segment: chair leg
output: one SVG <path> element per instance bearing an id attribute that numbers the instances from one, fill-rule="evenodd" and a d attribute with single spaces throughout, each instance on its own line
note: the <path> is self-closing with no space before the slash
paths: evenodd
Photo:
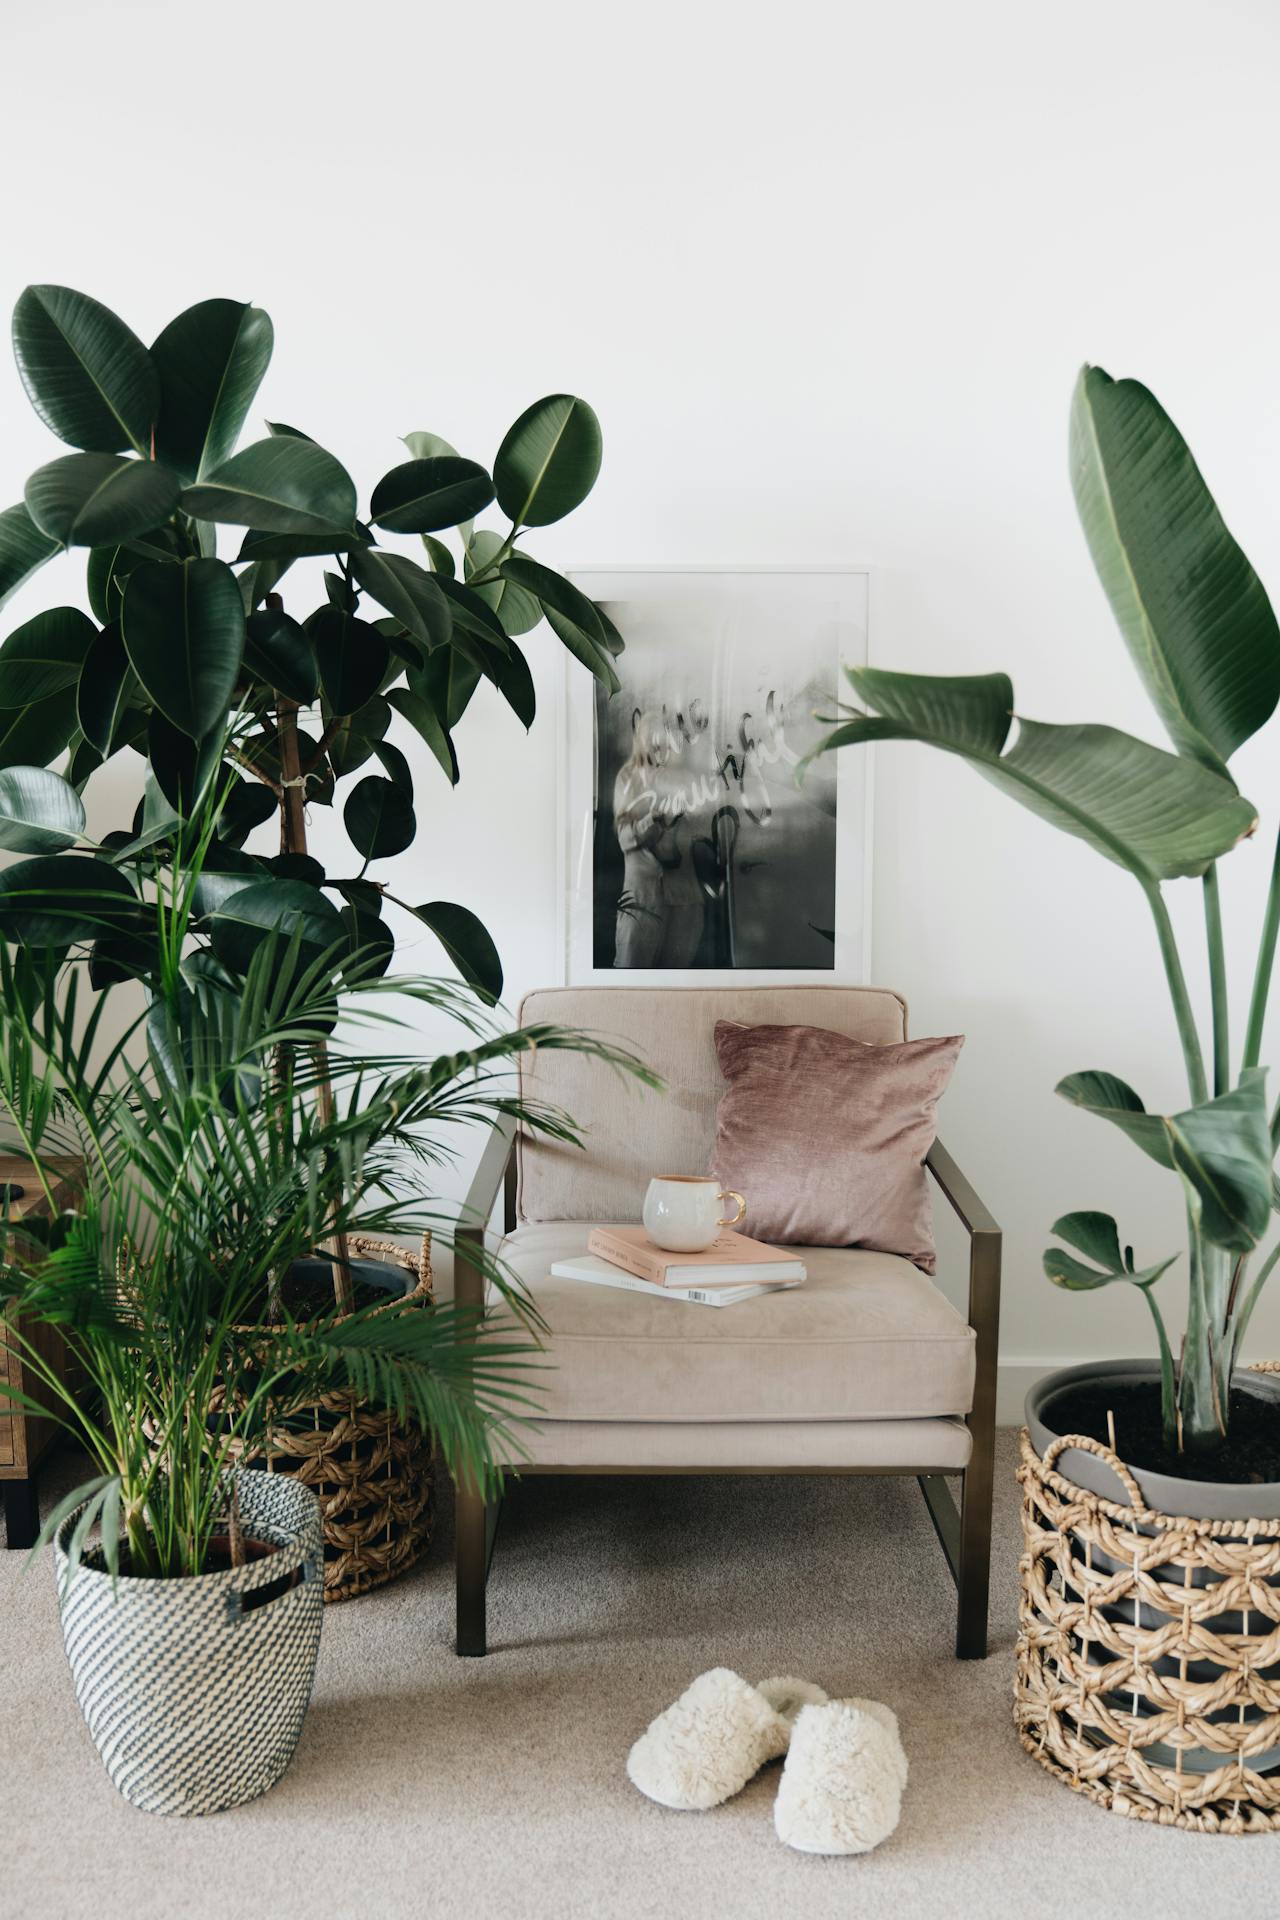
<path id="1" fill-rule="evenodd" d="M 464 1657 L 481 1657 L 487 1653 L 486 1606 L 486 1589 L 490 1544 L 489 1508 L 478 1489 L 458 1485 L 455 1500 L 456 1653 Z"/>
<path id="2" fill-rule="evenodd" d="M 33 1546 L 39 1532 L 39 1513 L 35 1477 L 7 1479 L 3 1482 L 8 1549 L 28 1549 Z"/>
<path id="3" fill-rule="evenodd" d="M 985 1659 L 988 1651 L 989 1585 L 993 1507 L 994 1460 L 994 1429 L 990 1426 L 973 1430 L 971 1459 L 963 1475 L 957 1577 L 957 1609 L 956 1658 L 963 1659 Z"/>

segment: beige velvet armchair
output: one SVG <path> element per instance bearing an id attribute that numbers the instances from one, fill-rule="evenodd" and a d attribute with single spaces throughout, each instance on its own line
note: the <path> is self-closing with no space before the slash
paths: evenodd
<path id="1" fill-rule="evenodd" d="M 962 1316 L 936 1284 L 905 1259 L 852 1249 L 806 1248 L 807 1285 L 715 1312 L 550 1277 L 551 1263 L 584 1251 L 592 1224 L 637 1220 L 650 1173 L 702 1171 L 711 1153 L 721 1081 L 712 1037 L 715 1020 L 819 1025 L 876 1045 L 906 1038 L 906 1004 L 884 989 L 801 987 L 565 988 L 528 995 L 519 1017 L 590 1029 L 632 1048 L 665 1079 L 665 1094 L 646 1093 L 571 1051 L 543 1052 L 522 1068 L 523 1091 L 570 1112 L 586 1136 L 586 1150 L 500 1132 L 490 1140 L 460 1221 L 456 1290 L 460 1303 L 480 1307 L 483 1282 L 465 1256 L 467 1240 L 483 1239 L 501 1187 L 505 1195 L 501 1254 L 532 1293 L 549 1328 L 539 1419 L 521 1438 L 529 1454 L 520 1474 L 886 1474 L 918 1476 L 958 1591 L 956 1654 L 971 1659 L 986 1654 L 1001 1230 L 939 1142 L 926 1164 L 969 1235 L 968 1311 Z M 486 1586 L 497 1515 L 472 1489 L 457 1494 L 457 1651 L 472 1656 L 486 1652 Z M 960 1476 L 958 1512 L 944 1476 Z"/>

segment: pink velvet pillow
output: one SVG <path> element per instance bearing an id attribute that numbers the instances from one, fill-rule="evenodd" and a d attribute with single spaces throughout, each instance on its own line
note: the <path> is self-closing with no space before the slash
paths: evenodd
<path id="1" fill-rule="evenodd" d="M 720 1101 L 711 1173 L 747 1198 L 741 1231 L 770 1243 L 861 1247 L 902 1256 L 930 1274 L 937 1270 L 924 1160 L 936 1134 L 935 1109 L 956 1065 L 963 1035 L 872 1046 L 835 1032 L 803 1025 L 744 1025 L 719 1020 L 714 1035 L 721 1070 L 729 1084 Z"/>

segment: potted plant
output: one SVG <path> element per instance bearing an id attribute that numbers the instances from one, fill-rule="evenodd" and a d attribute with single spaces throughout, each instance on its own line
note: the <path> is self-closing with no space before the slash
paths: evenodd
<path id="1" fill-rule="evenodd" d="M 593 488 L 603 449 L 595 413 L 575 395 L 550 395 L 525 410 L 504 437 L 490 471 L 432 433 L 414 431 L 361 510 L 353 480 L 335 457 L 298 428 L 269 422 L 262 438 L 237 446 L 274 348 L 270 316 L 240 300 L 208 299 L 177 315 L 147 347 L 117 314 L 73 288 L 28 286 L 13 310 L 13 341 L 19 373 L 36 413 L 70 449 L 29 475 L 22 500 L 0 515 L 0 603 L 56 555 L 82 555 L 91 617 L 75 605 L 55 606 L 21 623 L 0 645 L 0 769 L 24 796 L 12 818 L 0 801 L 0 848 L 69 858 L 42 868 L 41 884 L 82 894 L 87 884 L 120 894 L 171 873 L 181 825 L 216 810 L 216 829 L 204 840 L 193 920 L 212 931 L 218 963 L 234 972 L 262 930 L 302 928 L 317 948 L 340 938 L 392 960 L 397 926 L 430 929 L 465 980 L 490 1003 L 502 992 L 502 963 L 485 925 L 461 902 L 399 899 L 376 874 L 376 863 L 412 845 L 422 804 L 406 756 L 386 735 L 395 714 L 425 740 L 449 785 L 460 777 L 455 733 L 482 678 L 491 681 L 527 728 L 535 718 L 534 682 L 518 640 L 545 620 L 562 645 L 612 690 L 621 639 L 603 611 L 518 544 L 526 533 L 565 518 Z M 425 1542 L 430 1478 L 427 1441 L 411 1425 L 364 1418 L 345 1393 L 314 1405 L 312 1427 L 330 1453 L 309 1463 L 326 1495 L 326 1597 L 351 1597 L 403 1569 Z M 137 754 L 138 809 L 86 849 L 83 798 L 101 766 Z M 106 919 L 88 958 L 91 985 L 152 975 L 149 934 Z M 307 810 L 339 806 L 353 858 L 329 871 L 308 849 Z M 362 1296 L 343 1232 L 333 1231 L 327 1273 L 343 1309 Z M 314 601 L 287 612 L 279 589 L 296 564 L 326 563 Z M 400 1450 L 403 1485 L 386 1480 L 386 1447 Z M 68 785 L 33 773 L 65 755 Z M 353 1418 L 371 1434 L 356 1454 L 346 1440 Z M 495 501 L 506 522 L 496 529 L 478 523 Z M 229 529 L 237 542 L 227 558 L 217 552 Z M 260 844 L 274 821 L 279 851 Z"/>
<path id="2" fill-rule="evenodd" d="M 429 1427 L 453 1473 L 493 1489 L 503 1460 L 519 1456 L 519 1415 L 536 1403 L 536 1315 L 491 1260 L 488 1275 L 525 1319 L 518 1338 L 485 1339 L 471 1315 L 446 1304 L 290 1310 L 290 1272 L 324 1234 L 421 1230 L 434 1222 L 420 1172 L 447 1152 L 450 1126 L 516 1112 L 524 1125 L 573 1138 L 565 1118 L 512 1096 L 500 1069 L 526 1046 L 576 1045 L 618 1063 L 622 1057 L 584 1036 L 545 1027 L 503 1032 L 461 991 L 439 982 L 381 976 L 379 951 L 314 950 L 303 929 L 264 932 L 233 982 L 192 931 L 200 874 L 197 848 L 174 890 L 147 890 L 154 954 L 150 1007 L 113 1027 L 116 988 L 107 987 L 85 1017 L 76 992 L 89 947 L 116 920 L 119 894 L 42 890 L 29 860 L 7 870 L 0 929 L 0 1122 L 20 1144 L 51 1204 L 47 1213 L 6 1222 L 0 1293 L 30 1381 L 88 1453 L 95 1473 L 49 1516 L 41 1537 L 54 1540 L 61 1618 L 78 1699 L 111 1779 L 134 1805 L 153 1811 L 206 1813 L 261 1794 L 284 1771 L 301 1730 L 317 1654 L 322 1606 L 320 1520 L 315 1496 L 291 1477 L 236 1469 L 237 1458 L 316 1392 L 338 1384 Z M 460 1050 L 428 1063 L 394 1045 L 424 1011 L 450 1013 L 465 1024 Z M 28 1332 L 56 1328 L 83 1386 L 73 1391 Z M 75 1205 L 53 1204 L 71 1161 Z M 312 1046 L 318 1032 L 331 1036 L 323 1066 Z"/>
<path id="3" fill-rule="evenodd" d="M 1179 1256 L 1139 1263 L 1112 1215 L 1084 1208 L 1059 1217 L 1043 1268 L 1054 1285 L 1087 1294 L 1117 1283 L 1137 1286 L 1151 1311 L 1158 1357 L 1067 1369 L 1040 1381 L 1029 1397 L 1018 1718 L 1025 1744 L 1076 1787 L 1135 1817 L 1243 1831 L 1277 1824 L 1280 1696 L 1257 1674 L 1280 1620 L 1280 1402 L 1275 1380 L 1242 1367 L 1242 1341 L 1280 1248 L 1259 1257 L 1275 1208 L 1280 1108 L 1270 1106 L 1260 1057 L 1280 920 L 1280 844 L 1264 908 L 1244 1039 L 1232 1047 L 1219 864 L 1259 823 L 1229 772 L 1232 754 L 1271 718 L 1280 696 L 1280 630 L 1263 586 L 1225 524 L 1180 432 L 1147 388 L 1086 366 L 1074 391 L 1070 448 L 1072 483 L 1088 545 L 1132 659 L 1174 746 L 1171 753 L 1106 725 L 1056 725 L 1016 718 L 1007 676 L 932 677 L 863 669 L 849 674 L 863 706 L 844 708 L 824 749 L 882 740 L 916 740 L 962 756 L 993 784 L 1133 875 L 1153 920 L 1187 1084 L 1186 1106 L 1162 1115 L 1110 1070 L 1074 1072 L 1057 1093 L 1115 1128 L 1176 1180 L 1186 1217 L 1184 1333 L 1171 1337 L 1155 1288 Z M 1208 1020 L 1193 1002 L 1164 895 L 1166 882 L 1200 882 L 1210 965 Z"/>

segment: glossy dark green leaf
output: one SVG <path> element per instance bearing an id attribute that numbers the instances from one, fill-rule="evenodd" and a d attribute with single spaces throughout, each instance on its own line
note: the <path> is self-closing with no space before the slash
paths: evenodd
<path id="1" fill-rule="evenodd" d="M 236 974 L 243 974 L 261 943 L 271 935 L 277 935 L 283 955 L 285 943 L 299 935 L 301 944 L 299 960 L 305 968 L 345 941 L 345 933 L 338 910 L 319 890 L 301 881 L 274 879 L 251 883 L 232 895 L 217 909 L 212 922 L 212 941 L 215 955 Z"/>
<path id="2" fill-rule="evenodd" d="M 244 665 L 248 671 L 271 687 L 303 705 L 312 705 L 319 690 L 319 673 L 313 645 L 304 628 L 280 609 L 260 608 L 249 615 L 245 625 Z"/>
<path id="3" fill-rule="evenodd" d="M 359 955 L 362 962 L 370 965 L 369 977 L 376 978 L 386 975 L 394 955 L 395 941 L 391 928 L 377 914 L 349 904 L 340 909 L 340 916 L 347 933 L 352 955 Z"/>
<path id="4" fill-rule="evenodd" d="M 604 628 L 595 605 L 571 583 L 555 572 L 523 556 L 514 555 L 502 565 L 502 574 L 536 596 L 549 624 L 570 653 L 586 666 L 611 694 L 619 690 L 620 683 L 614 668 Z"/>
<path id="5" fill-rule="evenodd" d="M 491 936 L 477 916 L 465 907 L 445 901 L 432 901 L 411 909 L 416 916 L 434 932 L 460 974 L 489 1001 L 496 1001 L 502 992 L 503 974 L 500 958 Z"/>
<path id="6" fill-rule="evenodd" d="M 245 567 L 236 577 L 246 617 L 265 601 L 268 595 L 273 592 L 291 563 L 288 559 L 272 560 L 267 559 L 255 562 Z"/>
<path id="7" fill-rule="evenodd" d="M 460 646 L 453 645 L 435 652 L 422 668 L 410 671 L 407 682 L 410 690 L 424 697 L 438 715 L 443 717 L 447 730 L 452 731 L 462 718 L 479 683 L 482 670 L 477 658 L 464 652 Z"/>
<path id="8" fill-rule="evenodd" d="M 1061 1097 L 1112 1123 L 1159 1164 L 1182 1175 L 1199 1211 L 1201 1232 L 1212 1244 L 1242 1253 L 1255 1247 L 1270 1223 L 1272 1199 L 1272 1153 L 1264 1074 L 1256 1069 L 1244 1074 L 1238 1088 L 1175 1115 L 1150 1114 L 1132 1088 L 1112 1074 L 1092 1070 L 1068 1076 L 1055 1089 Z"/>
<path id="9" fill-rule="evenodd" d="M 1071 471 L 1078 509 L 1091 553 L 1135 665 L 1177 749 L 1221 773 L 1232 753 L 1267 721 L 1280 699 L 1280 628 L 1262 583 L 1227 527 L 1184 439 L 1153 395 L 1137 380 L 1114 380 L 1100 368 L 1085 367 L 1076 386 L 1071 419 Z"/>
<path id="10" fill-rule="evenodd" d="M 454 580 L 441 577 L 437 584 L 448 602 L 455 630 L 480 640 L 505 653 L 510 644 L 507 634 L 496 612 L 480 592 Z"/>
<path id="11" fill-rule="evenodd" d="M 88 973 L 91 986 L 98 991 L 108 986 L 131 980 L 146 981 L 154 978 L 159 966 L 159 940 L 154 924 L 148 925 L 140 915 L 137 924 L 114 933 L 104 935 L 95 940 L 89 958 Z"/>
<path id="12" fill-rule="evenodd" d="M 4 604 L 18 588 L 59 550 L 57 542 L 42 534 L 33 521 L 24 503 L 20 503 L 0 513 L 0 607 Z"/>
<path id="13" fill-rule="evenodd" d="M 82 796 L 89 779 L 104 762 L 104 757 L 95 746 L 77 731 L 69 742 L 65 778 L 76 794 Z"/>
<path id="14" fill-rule="evenodd" d="M 66 749 L 76 729 L 76 696 L 74 687 L 65 686 L 51 696 L 27 706 L 0 710 L 0 767 L 19 765 L 46 765 Z"/>
<path id="15" fill-rule="evenodd" d="M 264 533 L 349 535 L 355 519 L 356 498 L 354 484 L 338 460 L 315 443 L 291 437 L 273 437 L 250 445 L 207 473 L 181 496 L 185 510 L 200 519 L 248 527 Z"/>
<path id="16" fill-rule="evenodd" d="M 122 630 L 131 665 L 152 700 L 176 726 L 196 740 L 223 726 L 241 666 L 245 639 L 245 620 L 238 585 L 228 565 L 215 559 L 201 558 L 178 563 L 144 562 L 129 577 L 124 596 Z"/>
<path id="17" fill-rule="evenodd" d="M 0 848 L 26 854 L 53 854 L 73 845 L 85 831 L 85 810 L 75 789 L 59 775 L 42 767 L 13 766 L 0 770 Z"/>
<path id="18" fill-rule="evenodd" d="M 156 454 L 188 484 L 230 458 L 254 397 L 270 362 L 273 343 L 272 323 L 266 312 L 241 302 L 216 297 L 189 308 L 171 321 L 152 345 L 151 357 L 160 378 L 161 400 L 156 430 Z"/>
<path id="19" fill-rule="evenodd" d="M 86 584 L 91 610 L 102 627 L 120 618 L 123 589 L 123 582 L 116 573 L 117 563 L 123 549 L 113 545 L 91 549 L 86 562 Z"/>
<path id="20" fill-rule="evenodd" d="M 414 790 L 412 774 L 407 759 L 399 747 L 385 739 L 379 739 L 374 751 L 388 777 L 408 798 L 412 799 Z"/>
<path id="21" fill-rule="evenodd" d="M 472 584 L 472 591 L 493 611 L 507 636 L 517 637 L 533 630 L 543 619 L 542 606 L 533 594 L 506 578 L 499 576 L 479 585 Z M 475 533 L 465 555 L 464 569 L 467 579 L 491 566 L 504 544 L 500 535 L 487 529 Z M 517 551 L 512 557 L 523 558 Z"/>
<path id="22" fill-rule="evenodd" d="M 456 569 L 454 558 L 449 548 L 431 534 L 421 535 L 423 545 L 430 561 L 433 572 L 451 578 L 455 577 Z"/>
<path id="23" fill-rule="evenodd" d="M 25 708 L 75 685 L 97 630 L 85 614 L 73 607 L 58 607 L 36 616 L 11 633 L 0 648 L 0 708 Z"/>
<path id="24" fill-rule="evenodd" d="M 37 946 L 65 947 L 117 931 L 134 917 L 138 900 L 127 877 L 106 861 L 86 855 L 65 854 L 23 860 L 0 871 L 0 938 Z"/>
<path id="25" fill-rule="evenodd" d="M 402 555 L 387 553 L 373 547 L 353 549 L 349 562 L 354 578 L 364 590 L 393 616 L 416 638 L 429 647 L 443 645 L 448 641 L 452 625 L 449 603 L 439 581 L 415 562 Z"/>
<path id="26" fill-rule="evenodd" d="M 1018 718 L 1015 745 L 1005 747 L 1014 721 L 1012 685 L 1005 674 L 953 677 L 901 674 L 879 669 L 849 669 L 849 680 L 877 714 L 860 716 L 837 727 L 822 750 L 889 739 L 919 740 L 956 754 L 1030 810 L 1146 881 L 1198 874 L 1252 830 L 1258 816 L 1228 778 L 1110 727 L 1091 725 L 1052 725 Z"/>
<path id="27" fill-rule="evenodd" d="M 238 849 L 253 830 L 278 815 L 279 805 L 270 788 L 255 778 L 239 779 L 226 795 L 219 818 L 219 833 L 229 846 Z"/>
<path id="28" fill-rule="evenodd" d="M 76 448 L 97 452 L 115 452 L 131 447 L 142 455 L 149 455 L 152 430 L 159 411 L 159 377 L 144 345 L 116 315 L 94 299 L 66 287 L 38 285 L 25 288 L 13 315 L 13 344 L 20 375 L 36 413 L 57 436 Z"/>
<path id="29" fill-rule="evenodd" d="M 345 802 L 343 817 L 348 837 L 365 860 L 389 857 L 406 849 L 416 836 L 416 821 L 412 804 L 395 782 L 377 775 L 369 775 L 357 783 Z"/>
<path id="30" fill-rule="evenodd" d="M 326 884 L 325 870 L 320 861 L 307 854 L 292 852 L 283 852 L 269 858 L 265 863 L 271 872 L 282 878 L 301 881 L 318 889 Z"/>
<path id="31" fill-rule="evenodd" d="M 400 533 L 429 533 L 451 528 L 481 512 L 494 498 L 493 483 L 486 471 L 474 462 L 456 456 L 442 455 L 406 462 L 393 469 L 379 481 L 372 495 L 370 513 L 375 525 Z"/>
<path id="32" fill-rule="evenodd" d="M 353 527 L 341 534 L 304 534 L 270 533 L 251 530 L 245 534 L 233 564 L 270 561 L 290 562 L 299 558 L 324 557 L 348 552 L 356 547 L 367 543 L 367 537 L 359 527 Z"/>
<path id="33" fill-rule="evenodd" d="M 426 742 L 453 785 L 457 784 L 459 776 L 458 761 L 451 736 L 431 701 L 419 691 L 405 687 L 390 689 L 385 696 L 389 704 L 409 722 Z"/>
<path id="34" fill-rule="evenodd" d="M 600 602 L 592 602 L 602 630 L 606 647 L 612 657 L 618 657 L 625 649 L 625 639 Z"/>
<path id="35" fill-rule="evenodd" d="M 313 437 L 287 423 L 274 421 L 267 421 L 268 432 L 274 437 L 285 437 L 309 441 L 313 441 Z"/>
<path id="36" fill-rule="evenodd" d="M 123 542 L 161 526 L 175 511 L 181 489 L 176 474 L 155 462 L 99 453 L 77 453 L 60 458 L 36 470 L 26 482 L 25 499 L 29 513 L 40 530 L 61 545 L 97 547 Z"/>
<path id="37" fill-rule="evenodd" d="M 335 774 L 340 778 L 350 774 L 369 759 L 385 734 L 391 718 L 391 711 L 386 700 L 379 695 L 375 695 L 353 714 L 336 718 L 326 707 L 324 714 L 326 731 L 334 727 L 329 744 L 329 759 Z"/>
<path id="38" fill-rule="evenodd" d="M 119 622 L 115 621 L 106 626 L 95 636 L 86 653 L 77 684 L 76 713 L 81 732 L 103 758 L 110 752 L 131 694 L 137 685 L 123 642 Z"/>
<path id="39" fill-rule="evenodd" d="M 353 714 L 377 693 L 386 670 L 388 658 L 387 642 L 366 622 L 329 604 L 312 615 L 306 623 L 306 633 L 314 648 L 324 694 L 333 712 L 340 715 Z"/>
<path id="40" fill-rule="evenodd" d="M 1088 1265 L 1059 1248 L 1048 1248 L 1043 1255 L 1044 1274 L 1055 1284 L 1069 1291 L 1093 1291 L 1117 1281 L 1123 1281 L 1145 1288 L 1154 1284 L 1175 1261 L 1176 1255 L 1142 1270 L 1134 1268 L 1131 1249 L 1121 1252 L 1117 1223 L 1111 1215 L 1094 1211 L 1080 1211 L 1063 1216 L 1054 1223 L 1051 1231 L 1096 1264 Z"/>
<path id="41" fill-rule="evenodd" d="M 170 722 L 160 708 L 151 712 L 148 727 L 148 757 L 151 770 L 163 795 L 180 818 L 189 818 L 207 793 L 209 784 L 221 764 L 222 732 L 220 727 L 199 742 Z"/>
<path id="42" fill-rule="evenodd" d="M 513 641 L 509 641 L 506 655 L 500 654 L 496 649 L 486 656 L 484 672 L 497 688 L 526 729 L 530 728 L 536 715 L 536 694 L 527 659 Z"/>
<path id="43" fill-rule="evenodd" d="M 402 442 L 408 449 L 413 459 L 425 459 L 443 456 L 457 457 L 457 449 L 451 443 L 440 436 L 426 431 L 416 431 L 402 436 Z"/>
<path id="44" fill-rule="evenodd" d="M 518 418 L 503 440 L 493 467 L 498 503 L 515 525 L 542 526 L 560 520 L 582 503 L 595 483 L 602 460 L 602 438 L 598 419 L 588 404 L 572 395 L 551 395 L 535 403 Z"/>
<path id="45" fill-rule="evenodd" d="M 266 868 L 262 861 L 245 853 L 220 837 L 213 840 L 206 850 L 198 876 L 192 889 L 191 904 L 193 915 L 203 921 L 219 910 L 234 894 L 253 882 L 267 877 Z"/>

